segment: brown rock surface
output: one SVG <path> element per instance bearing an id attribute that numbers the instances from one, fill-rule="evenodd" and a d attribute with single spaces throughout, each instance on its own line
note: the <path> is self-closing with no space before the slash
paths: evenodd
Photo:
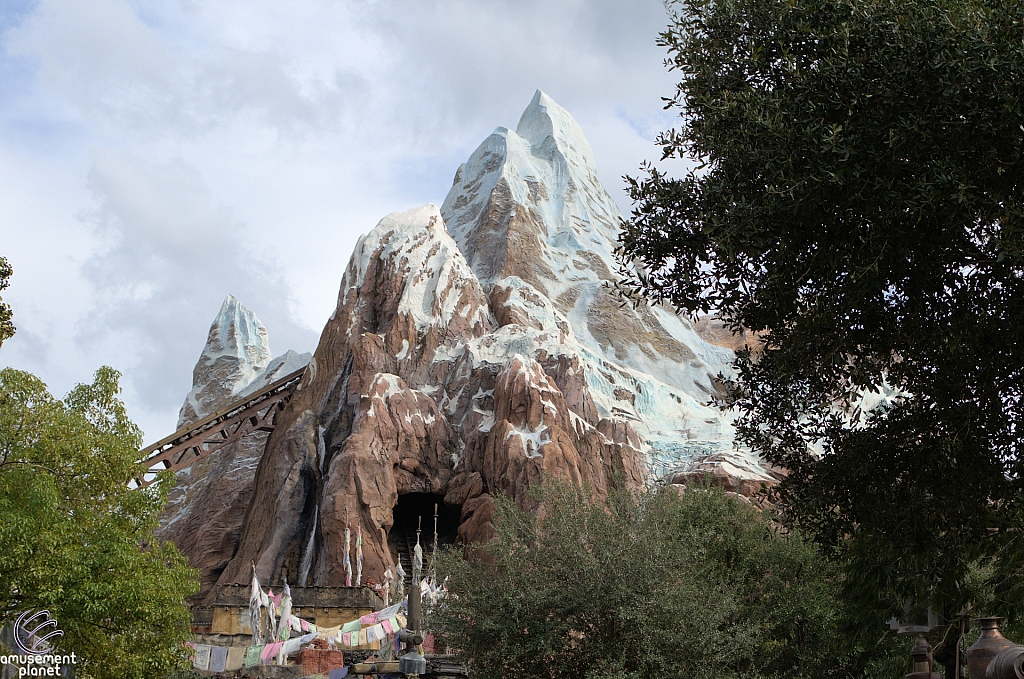
<path id="1" fill-rule="evenodd" d="M 464 504 L 462 510 L 462 522 L 459 527 L 459 537 L 465 545 L 476 542 L 482 542 L 493 538 L 496 534 L 494 523 L 494 504 L 490 495 L 485 493 L 471 499 Z"/>
<path id="2" fill-rule="evenodd" d="M 735 459 L 720 455 L 712 455 L 694 461 L 686 471 L 675 475 L 672 479 L 673 484 L 685 484 L 689 482 L 703 482 L 707 480 L 712 486 L 721 487 L 728 493 L 733 493 L 751 499 L 758 498 L 766 490 L 777 485 L 785 477 L 785 471 L 775 468 L 763 468 L 756 470 L 747 469 L 737 466 Z M 754 472 L 760 473 L 758 477 L 752 478 Z"/>
<path id="3" fill-rule="evenodd" d="M 168 504 L 155 535 L 160 539 L 174 542 L 188 560 L 190 566 L 200 570 L 201 590 L 195 598 L 200 602 L 207 595 L 236 551 L 241 527 L 251 496 L 255 472 L 263 453 L 268 434 L 257 432 L 196 463 L 177 474 L 177 486 L 170 491 Z"/>
<path id="4" fill-rule="evenodd" d="M 597 418 L 578 357 L 558 348 L 573 332 L 565 318 L 555 317 L 552 304 L 519 280 L 491 293 L 504 327 L 496 327 L 484 292 L 442 224 L 437 208 L 431 206 L 388 217 L 361 241 L 343 280 L 338 309 L 326 327 L 307 373 L 268 443 L 237 553 L 221 576 L 221 583 L 245 581 L 250 561 L 255 561 L 260 578 L 323 585 L 343 583 L 344 527 L 363 527 L 364 576 L 381 582 L 385 569 L 394 566 L 387 540 L 399 494 L 429 492 L 463 508 L 459 535 L 466 540 L 483 539 L 493 533 L 492 492 L 503 491 L 527 504 L 525 491 L 547 474 L 587 484 L 598 494 L 605 493 L 613 478 L 636 488 L 646 480 L 638 438 L 626 422 Z M 321 461 L 314 463 L 319 434 Z M 517 354 L 517 347 L 532 352 L 532 356 Z"/>
<path id="5" fill-rule="evenodd" d="M 547 476 L 587 485 L 598 498 L 617 482 L 634 488 L 643 486 L 646 476 L 638 440 L 627 423 L 602 420 L 596 428 L 570 409 L 557 385 L 537 361 L 515 354 L 499 371 L 494 384 L 495 422 L 489 431 L 470 440 L 457 475 L 449 491 L 453 498 L 463 501 L 463 519 L 468 524 L 459 530 L 462 536 L 478 536 L 492 530 L 486 526 L 491 520 L 490 505 L 472 500 L 499 491 L 515 498 L 522 507 L 534 506 L 526 493 L 530 486 Z M 489 493 L 479 494 L 485 487 Z"/>
<path id="6" fill-rule="evenodd" d="M 344 525 L 361 525 L 363 533 L 364 575 L 383 582 L 384 569 L 394 564 L 385 544 L 397 493 L 418 491 L 445 494 L 458 449 L 458 436 L 446 418 L 459 403 L 448 396 L 457 382 L 465 389 L 466 376 L 451 375 L 451 361 L 444 359 L 466 341 L 494 328 L 484 293 L 444 227 L 436 207 L 430 206 L 389 216 L 359 242 L 342 282 L 338 307 L 325 328 L 318 347 L 291 403 L 278 417 L 279 427 L 269 439 L 257 486 L 267 486 L 267 497 L 254 496 L 237 555 L 220 578 L 223 583 L 245 581 L 249 561 L 255 560 L 261 578 L 320 584 L 343 582 Z M 279 470 L 262 477 L 263 468 L 276 470 L 275 459 L 288 453 L 279 433 L 304 413 L 317 422 L 322 452 L 314 484 L 300 487 L 286 484 Z M 273 510 L 273 503 L 300 493 L 302 500 L 290 499 L 291 505 L 314 506 L 317 520 L 293 511 L 284 515 Z M 408 384 L 425 385 L 433 394 L 410 389 Z M 273 540 L 267 537 L 277 533 L 293 538 Z M 316 450 L 317 441 L 306 441 L 307 449 Z"/>
<path id="7" fill-rule="evenodd" d="M 251 578 L 250 562 L 254 562 L 258 573 L 286 573 L 288 580 L 302 586 L 312 584 L 299 579 L 298 573 L 304 547 L 309 541 L 310 531 L 315 530 L 316 493 L 321 477 L 319 437 L 316 414 L 309 410 L 302 410 L 290 423 L 277 427 L 268 441 L 267 448 L 273 447 L 274 455 L 264 454 L 257 470 L 236 553 L 220 578 L 221 583 L 244 583 Z M 232 580 L 226 579 L 232 568 L 239 569 Z M 243 562 L 238 555 L 247 555 L 251 558 Z M 272 582 L 284 582 L 282 576 Z"/>
<path id="8" fill-rule="evenodd" d="M 760 348 L 760 343 L 756 334 L 746 329 L 734 332 L 723 323 L 718 317 L 706 315 L 699 318 L 694 324 L 696 331 L 708 342 L 737 352 L 745 348 L 749 348 L 756 353 Z"/>
<path id="9" fill-rule="evenodd" d="M 363 528 L 363 550 L 367 573 L 377 581 L 383 581 L 383 567 L 394 566 L 387 545 L 387 535 L 393 524 L 392 511 L 400 495 L 411 492 L 445 494 L 452 471 L 451 451 L 457 448 L 458 436 L 430 396 L 409 388 L 401 378 L 394 375 L 377 373 L 359 406 L 351 434 L 331 460 L 327 470 L 322 496 L 320 525 L 321 537 L 317 544 L 312 577 L 317 584 L 335 586 L 344 584 L 345 574 L 336 566 L 343 562 L 346 518 L 353 530 L 357 521 Z"/>

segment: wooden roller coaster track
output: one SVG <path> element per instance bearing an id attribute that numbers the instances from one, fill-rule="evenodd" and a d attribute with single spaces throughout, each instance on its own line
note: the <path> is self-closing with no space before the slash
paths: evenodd
<path id="1" fill-rule="evenodd" d="M 141 450 L 146 471 L 136 479 L 134 487 L 144 487 L 156 482 L 157 472 L 165 470 L 178 471 L 257 431 L 273 432 L 276 413 L 283 409 L 290 399 L 304 372 L 302 368 L 272 383 L 260 390 L 240 398 L 217 412 L 206 417 Z"/>

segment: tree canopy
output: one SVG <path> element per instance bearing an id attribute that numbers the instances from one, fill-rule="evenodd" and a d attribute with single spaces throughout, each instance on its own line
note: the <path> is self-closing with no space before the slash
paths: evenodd
<path id="1" fill-rule="evenodd" d="M 681 81 L 666 106 L 679 109 L 683 124 L 658 139 L 665 157 L 697 159 L 697 168 L 673 178 L 648 165 L 645 176 L 629 181 L 635 209 L 621 242 L 633 291 L 695 313 L 717 312 L 730 327 L 754 330 L 764 346 L 740 357 L 728 404 L 739 409 L 738 440 L 791 472 L 780 493 L 791 517 L 849 558 L 847 585 L 865 624 L 879 624 L 911 597 L 955 612 L 973 597 L 966 584 L 970 570 L 984 563 L 1005 607 L 1020 600 L 1018 560 L 1022 509 L 1022 434 L 1024 423 L 1024 190 L 1024 5 L 1017 0 L 679 0 L 670 4 L 671 24 L 659 39 Z"/>
<path id="2" fill-rule="evenodd" d="M 173 544 L 157 542 L 153 533 L 173 477 L 142 490 L 129 490 L 127 483 L 139 473 L 138 458 L 142 432 L 129 420 L 118 396 L 118 372 L 101 367 L 91 384 L 78 385 L 63 399 L 55 399 L 35 376 L 14 369 L 0 369 L 0 621 L 10 622 L 23 610 L 48 610 L 65 634 L 54 645 L 78 656 L 77 676 L 98 678 L 161 677 L 188 657 L 182 644 L 191 637 L 190 614 L 183 601 L 198 590 L 198 579 Z"/>
<path id="3" fill-rule="evenodd" d="M 695 679 L 902 676 L 902 671 L 885 673 L 886 650 L 896 649 L 896 666 L 904 671 L 907 658 L 905 644 L 889 641 L 866 654 L 847 644 L 839 627 L 838 570 L 797 533 L 784 534 L 765 514 L 715 488 L 688 488 L 682 497 L 671 487 L 638 495 L 619 490 L 604 502 L 592 503 L 586 491 L 571 486 L 547 486 L 539 495 L 543 508 L 538 516 L 521 510 L 505 498 L 498 502 L 497 539 L 471 549 L 467 559 L 455 551 L 438 557 L 439 571 L 449 592 L 428 616 L 428 627 L 470 662 L 471 676 L 501 678 L 539 677 L 570 679 L 609 677 L 685 677 Z"/>

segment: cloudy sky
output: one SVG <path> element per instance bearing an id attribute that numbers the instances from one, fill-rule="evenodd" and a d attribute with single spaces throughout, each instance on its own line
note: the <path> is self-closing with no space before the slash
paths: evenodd
<path id="1" fill-rule="evenodd" d="M 336 300 L 338 285 L 356 239 L 389 212 L 443 200 L 458 166 L 497 125 L 513 127 L 538 87 L 572 112 L 592 143 L 601 179 L 627 212 L 621 176 L 657 154 L 653 136 L 675 120 L 660 107 L 674 81 L 654 40 L 667 21 L 659 0 L 5 0 L 0 3 L 0 250 L 16 271 L 3 300 L 13 305 L 18 333 L 0 348 L 0 365 L 32 371 L 60 396 L 103 364 L 124 372 L 125 401 L 150 443 L 172 432 L 210 324 L 228 292 L 256 312 L 268 329 L 273 352 L 312 351 Z"/>

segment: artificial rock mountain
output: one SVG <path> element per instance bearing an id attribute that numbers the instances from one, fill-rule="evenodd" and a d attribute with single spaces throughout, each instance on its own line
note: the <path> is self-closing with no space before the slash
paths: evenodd
<path id="1" fill-rule="evenodd" d="M 172 490 L 157 533 L 160 539 L 173 541 L 199 571 L 205 594 L 237 550 L 238 536 L 251 494 L 255 472 L 263 453 L 267 438 L 267 433 L 259 431 L 227 446 L 216 454 L 202 459 L 177 473 L 177 484 Z M 308 363 L 311 355 L 289 352 L 272 359 L 267 331 L 254 314 L 229 294 L 209 331 L 207 343 L 193 372 L 193 385 L 179 413 L 178 430 L 201 419 L 227 404 L 295 371 Z"/>
<path id="2" fill-rule="evenodd" d="M 430 205 L 390 215 L 359 240 L 343 277 L 336 307 L 288 407 L 277 415 L 271 436 L 242 442 L 183 471 L 161 528 L 202 571 L 203 597 L 218 583 L 246 583 L 254 562 L 261 580 L 306 585 L 342 585 L 345 525 L 363 527 L 364 575 L 380 583 L 398 555 L 388 540 L 402 497 L 432 497 L 453 509 L 463 542 L 492 536 L 493 493 L 506 493 L 528 508 L 527 489 L 545 474 L 586 484 L 599 496 L 616 483 L 639 488 L 651 477 L 698 465 L 749 489 L 771 478 L 752 456 L 733 449 L 730 421 L 707 404 L 733 357 L 728 338 L 704 333 L 666 308 L 623 306 L 614 293 L 616 264 L 613 253 L 622 215 L 596 177 L 591 147 L 570 115 L 539 90 L 514 131 L 498 127 L 461 167 L 441 208 Z M 212 329 L 181 417 L 201 415 L 257 384 L 270 363 L 265 329 L 230 297 Z M 242 344 L 224 349 L 225 336 L 235 337 Z M 297 367 L 303 358 L 293 355 L 284 361 Z"/>

